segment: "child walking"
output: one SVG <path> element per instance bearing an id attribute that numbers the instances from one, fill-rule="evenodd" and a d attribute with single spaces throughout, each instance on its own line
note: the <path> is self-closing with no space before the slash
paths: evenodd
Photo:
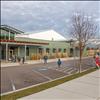
<path id="1" fill-rule="evenodd" d="M 57 62 L 59 69 L 61 65 L 61 63 L 62 63 L 60 59 L 59 58 Z"/>

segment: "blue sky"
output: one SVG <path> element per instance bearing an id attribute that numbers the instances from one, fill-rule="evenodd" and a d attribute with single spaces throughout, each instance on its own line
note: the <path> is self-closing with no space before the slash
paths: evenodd
<path id="1" fill-rule="evenodd" d="M 27 32 L 43 30 L 53 29 L 65 36 L 69 33 L 70 23 L 71 16 L 76 12 L 82 12 L 86 14 L 88 16 L 92 16 L 94 19 L 96 23 L 100 23 L 100 2 L 98 1 L 2 1 L 1 4 L 1 24 L 6 24 L 17 28 L 24 31 L 25 32 Z"/>

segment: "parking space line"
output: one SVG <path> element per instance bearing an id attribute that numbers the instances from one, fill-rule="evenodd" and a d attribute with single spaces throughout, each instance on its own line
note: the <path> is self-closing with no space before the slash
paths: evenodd
<path id="1" fill-rule="evenodd" d="M 48 68 L 54 70 L 64 73 L 66 73 L 67 71 L 67 74 L 69 70 L 74 69 L 71 67 L 72 68 L 65 67 L 62 69 L 58 69 Z"/>
<path id="2" fill-rule="evenodd" d="M 14 92 L 16 90 L 15 85 L 14 85 L 12 80 L 9 81 L 11 81 L 11 85 Z"/>
<path id="3" fill-rule="evenodd" d="M 73 67 L 69 68 L 63 72 L 67 72 L 70 73 L 68 72 L 73 71 Z"/>
<path id="4" fill-rule="evenodd" d="M 67 73 L 70 74 L 75 71 L 77 70 L 72 70 Z"/>
<path id="5" fill-rule="evenodd" d="M 49 69 L 53 70 L 64 73 L 64 72 L 58 69 L 48 68 Z"/>
<path id="6" fill-rule="evenodd" d="M 12 90 L 15 91 L 16 89 L 15 85 L 14 85 L 13 81 L 9 75 L 7 72 L 7 74 L 11 83 Z"/>
<path id="7" fill-rule="evenodd" d="M 44 75 L 44 74 L 41 73 L 35 70 L 31 70 L 33 71 L 45 78 L 49 80 L 51 80 L 53 79 L 49 77 Z"/>

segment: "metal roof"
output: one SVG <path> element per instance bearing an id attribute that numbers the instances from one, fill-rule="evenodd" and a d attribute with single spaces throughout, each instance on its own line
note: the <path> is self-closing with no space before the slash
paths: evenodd
<path id="1" fill-rule="evenodd" d="M 43 31 L 29 34 L 25 34 L 21 35 L 23 34 L 20 35 L 16 35 L 16 37 L 26 37 L 34 39 L 48 40 L 53 41 L 66 41 L 66 38 L 60 34 L 53 30 L 46 30 L 48 31 Z"/>
<path id="2" fill-rule="evenodd" d="M 24 33 L 24 32 L 17 29 L 13 27 L 6 25 L 2 25 L 1 24 L 0 29 L 9 30 L 14 32 L 18 34 Z"/>

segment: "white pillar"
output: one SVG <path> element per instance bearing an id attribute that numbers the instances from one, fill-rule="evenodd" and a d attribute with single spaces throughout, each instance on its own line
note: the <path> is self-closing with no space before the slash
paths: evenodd
<path id="1" fill-rule="evenodd" d="M 8 44 L 6 42 L 6 62 L 8 59 Z"/>
<path id="2" fill-rule="evenodd" d="M 24 55 L 26 61 L 26 44 L 25 46 L 25 57 Z"/>
<path id="3" fill-rule="evenodd" d="M 18 56 L 20 56 L 20 47 L 18 47 Z"/>
<path id="4" fill-rule="evenodd" d="M 9 41 L 10 39 L 10 29 L 9 31 Z"/>

